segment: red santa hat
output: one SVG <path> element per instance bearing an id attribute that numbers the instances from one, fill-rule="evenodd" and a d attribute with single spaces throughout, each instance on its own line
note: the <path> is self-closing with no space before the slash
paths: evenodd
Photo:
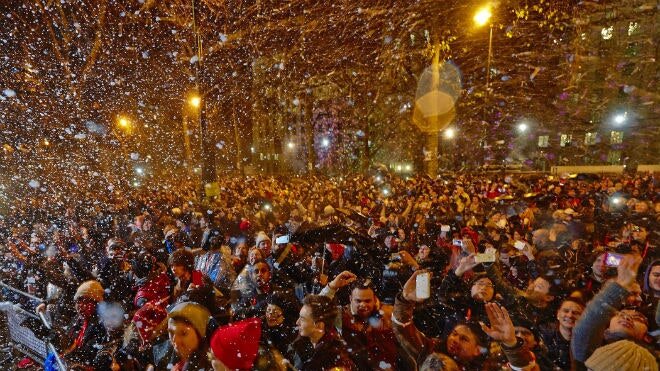
<path id="1" fill-rule="evenodd" d="M 152 302 L 146 304 L 135 313 L 132 320 L 144 343 L 149 342 L 155 331 L 167 318 L 167 311 L 162 307 Z"/>
<path id="2" fill-rule="evenodd" d="M 259 343 L 261 335 L 261 321 L 257 318 L 253 318 L 235 322 L 217 329 L 212 336 L 210 342 L 210 346 L 214 356 L 220 361 L 229 369 L 236 370 L 251 370 L 258 353 Z"/>
<path id="3" fill-rule="evenodd" d="M 239 225 L 239 229 L 243 232 L 244 232 L 248 231 L 251 226 L 251 224 L 248 219 L 243 218 L 240 223 Z"/>

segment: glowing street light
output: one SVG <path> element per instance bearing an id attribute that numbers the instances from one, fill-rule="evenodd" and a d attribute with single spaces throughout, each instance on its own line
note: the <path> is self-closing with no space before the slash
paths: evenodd
<path id="1" fill-rule="evenodd" d="M 444 136 L 446 139 L 450 139 L 454 138 L 455 134 L 455 130 L 453 128 L 449 128 L 444 131 Z"/>
<path id="2" fill-rule="evenodd" d="M 478 10 L 473 19 L 477 26 L 481 27 L 487 24 L 491 25 L 490 26 L 489 36 L 488 53 L 487 66 L 486 73 L 487 75 L 486 88 L 487 92 L 489 88 L 490 76 L 490 68 L 492 52 L 492 44 L 493 26 L 491 21 L 492 13 L 489 5 L 487 5 Z"/>
<path id="3" fill-rule="evenodd" d="M 295 147 L 295 143 L 293 142 L 289 142 L 288 141 L 287 146 L 290 149 L 294 149 Z"/>
<path id="4" fill-rule="evenodd" d="M 323 138 L 321 143 L 323 147 L 328 147 L 330 144 L 330 142 L 328 138 Z"/>
<path id="5" fill-rule="evenodd" d="M 201 105 L 201 97 L 197 95 L 193 95 L 189 98 L 189 102 L 190 106 L 196 109 L 198 109 Z"/>
<path id="6" fill-rule="evenodd" d="M 518 126 L 518 131 L 521 133 L 523 133 L 527 131 L 528 127 L 529 126 L 525 123 L 520 123 Z"/>
<path id="7" fill-rule="evenodd" d="M 486 6 L 478 10 L 478 12 L 474 15 L 473 19 L 475 23 L 479 26 L 482 26 L 488 23 L 492 15 L 492 13 L 490 9 L 490 6 Z"/>
<path id="8" fill-rule="evenodd" d="M 118 126 L 123 129 L 130 129 L 131 125 L 131 123 L 129 119 L 125 117 L 121 116 L 118 119 Z"/>
<path id="9" fill-rule="evenodd" d="M 614 122 L 619 125 L 624 123 L 626 120 L 627 116 L 627 112 L 622 113 L 624 114 L 617 114 L 614 118 Z"/>
<path id="10" fill-rule="evenodd" d="M 136 167 L 135 170 L 138 175 L 143 175 L 144 173 L 144 169 L 140 167 Z"/>

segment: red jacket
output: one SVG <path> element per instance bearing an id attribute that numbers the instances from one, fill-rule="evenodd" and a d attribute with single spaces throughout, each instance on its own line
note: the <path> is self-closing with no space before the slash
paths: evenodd
<path id="1" fill-rule="evenodd" d="M 134 304 L 137 308 L 138 304 L 138 301 L 143 298 L 148 302 L 150 301 L 159 300 L 163 299 L 169 296 L 171 285 L 170 279 L 166 273 L 161 273 L 161 274 L 153 278 L 137 288 L 137 292 L 134 299 Z"/>

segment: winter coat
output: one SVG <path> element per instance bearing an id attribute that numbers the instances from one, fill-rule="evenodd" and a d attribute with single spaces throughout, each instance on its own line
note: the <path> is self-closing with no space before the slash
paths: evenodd
<path id="1" fill-rule="evenodd" d="M 609 325 L 611 318 L 623 307 L 625 300 L 629 294 L 627 290 L 615 282 L 606 285 L 593 299 L 586 307 L 580 319 L 576 324 L 572 334 L 571 349 L 574 370 L 586 370 L 584 363 L 594 352 L 598 348 L 604 345 L 608 341 L 605 337 L 605 332 Z M 646 344 L 638 344 L 642 346 L 646 346 Z"/>
<path id="2" fill-rule="evenodd" d="M 224 293 L 228 293 L 232 284 L 236 278 L 236 274 L 229 258 L 224 256 L 220 250 L 213 250 L 195 258 L 195 269 L 198 270 L 212 281 L 214 286 L 220 289 Z"/>
<path id="3" fill-rule="evenodd" d="M 315 347 L 309 347 L 311 344 L 308 339 L 301 339 L 297 340 L 298 344 L 307 342 L 308 347 L 302 346 L 302 353 L 298 353 L 296 357 L 299 363 L 297 368 L 303 371 L 327 371 L 336 367 L 341 367 L 345 370 L 352 371 L 357 369 L 347 349 L 346 344 L 339 336 L 335 330 L 331 328 L 331 331 L 325 333 L 319 342 Z"/>
<path id="4" fill-rule="evenodd" d="M 360 369 L 379 369 L 381 364 L 387 364 L 391 365 L 392 369 L 396 369 L 397 361 L 397 347 L 396 338 L 392 329 L 385 322 L 381 315 L 377 311 L 365 321 L 356 316 L 352 315 L 350 306 L 346 306 L 341 313 L 342 326 L 341 329 L 341 335 L 351 352 L 353 359 Z"/>
<path id="5" fill-rule="evenodd" d="M 438 292 L 438 296 L 434 299 L 449 306 L 453 310 L 454 314 L 445 316 L 444 321 L 444 329 L 443 333 L 447 333 L 459 322 L 470 320 L 479 321 L 487 323 L 488 319 L 485 308 L 485 303 L 473 299 L 470 295 L 470 288 L 453 271 L 449 271 L 441 283 Z M 494 298 L 497 292 L 495 291 L 493 297 Z"/>
<path id="6" fill-rule="evenodd" d="M 270 289 L 266 292 L 262 291 L 258 288 L 254 291 L 246 295 L 242 295 L 237 303 L 234 307 L 235 315 L 234 320 L 255 317 L 260 317 L 264 315 L 268 302 L 272 295 L 277 294 L 285 298 L 285 301 L 289 303 L 297 303 L 298 301 L 292 289 L 270 283 Z M 290 308 L 282 308 L 284 311 Z"/>
<path id="7" fill-rule="evenodd" d="M 559 330 L 557 323 L 542 325 L 539 329 L 540 335 L 547 349 L 547 358 L 551 360 L 555 366 L 563 370 L 570 369 L 571 365 L 570 354 L 570 340 L 564 339 Z"/>
<path id="8" fill-rule="evenodd" d="M 128 308 L 132 304 L 130 300 L 133 296 L 131 291 L 132 287 L 127 272 L 123 271 L 121 268 L 122 261 L 115 259 L 103 258 L 99 264 L 99 270 L 97 279 L 105 290 L 106 294 L 106 300 L 110 302 L 118 302 L 123 304 L 124 308 Z"/>
<path id="9" fill-rule="evenodd" d="M 437 352 L 447 354 L 446 344 L 441 338 L 432 338 L 428 337 L 417 328 L 413 321 L 413 314 L 415 303 L 409 302 L 399 295 L 396 299 L 392 316 L 393 325 L 393 329 L 399 344 L 405 353 L 407 366 L 405 369 L 411 369 L 416 370 L 432 355 Z M 480 359 L 468 364 L 458 364 L 464 369 L 482 369 Z"/>
<path id="10" fill-rule="evenodd" d="M 162 343 L 156 344 L 155 343 L 152 349 L 154 353 L 155 370 L 170 370 L 180 362 L 180 361 L 168 339 Z M 200 348 L 193 352 L 188 359 L 182 366 L 181 371 L 189 371 L 212 370 L 212 366 L 207 355 L 207 347 L 202 339 L 200 343 Z"/>
<path id="11" fill-rule="evenodd" d="M 80 334 L 84 326 L 84 321 L 81 317 L 77 316 L 74 320 L 72 324 L 68 329 L 66 335 L 60 338 L 61 343 L 59 349 L 64 349 L 63 353 L 66 363 L 82 364 L 88 366 L 92 365 L 97 354 L 105 341 L 107 335 L 105 330 L 98 317 L 94 316 L 87 321 L 87 325 L 82 336 L 82 340 L 79 346 L 74 347 L 72 346 Z"/>
<path id="12" fill-rule="evenodd" d="M 287 325 L 285 321 L 280 325 L 272 327 L 268 326 L 265 319 L 262 319 L 262 337 L 261 335 L 262 342 L 270 347 L 274 347 L 282 354 L 286 354 L 289 345 L 296 339 L 297 333 L 294 327 Z"/>
<path id="13" fill-rule="evenodd" d="M 168 275 L 165 273 L 161 273 L 153 277 L 138 281 L 136 285 L 137 291 L 133 303 L 136 307 L 140 307 L 147 302 L 158 300 L 168 297 L 171 289 L 171 282 Z"/>
<path id="14" fill-rule="evenodd" d="M 512 315 L 529 321 L 536 325 L 554 321 L 555 313 L 551 305 L 542 308 L 534 306 L 526 297 L 524 292 L 514 287 L 502 277 L 499 266 L 496 262 L 486 269 L 487 275 L 493 283 L 496 291 L 502 295 L 506 307 Z"/>

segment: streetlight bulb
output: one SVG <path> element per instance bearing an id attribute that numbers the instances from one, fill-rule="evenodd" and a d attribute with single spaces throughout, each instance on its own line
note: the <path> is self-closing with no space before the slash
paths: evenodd
<path id="1" fill-rule="evenodd" d="M 627 112 L 622 113 L 624 114 L 619 114 L 615 116 L 614 120 L 616 124 L 623 124 L 626 120 Z"/>
<path id="2" fill-rule="evenodd" d="M 452 128 L 448 128 L 450 129 L 445 130 L 444 136 L 446 137 L 444 138 L 450 139 L 454 137 L 455 135 L 455 130 Z"/>
<path id="3" fill-rule="evenodd" d="M 126 128 L 125 129 L 130 127 L 130 122 L 127 118 L 123 117 L 120 117 L 118 121 L 118 125 L 122 128 Z"/>
<path id="4" fill-rule="evenodd" d="M 522 133 L 524 133 L 528 128 L 527 124 L 523 123 L 522 123 L 518 125 L 518 131 Z"/>
<path id="5" fill-rule="evenodd" d="M 293 142 L 288 142 L 287 146 L 289 149 L 293 149 L 295 147 L 295 143 Z"/>
<path id="6" fill-rule="evenodd" d="M 143 175 L 144 171 L 144 169 L 140 167 L 137 167 L 135 170 L 137 174 L 142 175 Z"/>
<path id="7" fill-rule="evenodd" d="M 475 23 L 479 26 L 482 26 L 488 23 L 492 15 L 491 11 L 489 6 L 486 6 L 482 8 L 474 15 L 473 19 Z"/>
<path id="8" fill-rule="evenodd" d="M 201 105 L 201 97 L 195 95 L 195 96 L 190 97 L 189 102 L 190 105 L 195 108 L 199 108 Z"/>
<path id="9" fill-rule="evenodd" d="M 325 138 L 323 138 L 322 141 L 322 146 L 324 147 L 328 147 L 330 143 L 329 139 Z"/>

